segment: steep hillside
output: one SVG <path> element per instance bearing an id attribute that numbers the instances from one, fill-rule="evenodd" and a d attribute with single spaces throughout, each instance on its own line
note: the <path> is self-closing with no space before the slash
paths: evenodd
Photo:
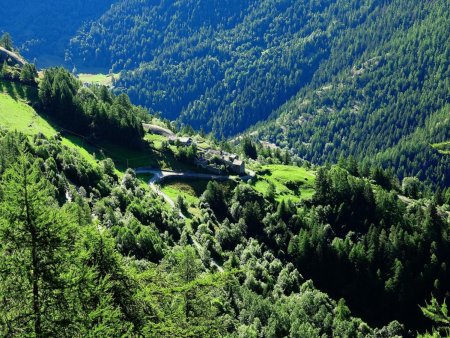
<path id="1" fill-rule="evenodd" d="M 257 128 L 261 137 L 289 147 L 302 156 L 315 162 L 336 161 L 342 153 L 346 156 L 352 155 L 358 159 L 371 158 L 383 151 L 379 158 L 384 165 L 393 165 L 400 177 L 417 175 L 423 179 L 428 179 L 447 187 L 450 183 L 446 171 L 449 165 L 448 157 L 444 157 L 432 148 L 430 144 L 447 141 L 449 137 L 448 119 L 450 91 L 448 82 L 450 67 L 449 35 L 450 23 L 448 15 L 450 4 L 446 1 L 433 1 L 419 4 L 406 1 L 393 1 L 385 10 L 385 15 L 372 17 L 368 25 L 350 30 L 332 50 L 330 59 L 324 63 L 314 77 L 310 85 L 277 112 L 272 121 Z M 434 132 L 430 121 L 440 129 L 439 133 Z M 358 48 L 361 52 L 359 56 L 353 54 Z"/>
<path id="2" fill-rule="evenodd" d="M 393 166 L 400 178 L 413 175 L 445 187 L 449 183 L 445 171 L 449 157 L 431 144 L 447 142 L 450 136 L 445 131 L 436 136 L 422 130 L 434 114 L 441 114 L 450 97 L 448 81 L 449 70 L 448 32 L 450 24 L 447 14 L 450 9 L 447 1 L 439 0 L 419 3 L 409 0 L 361 1 L 323 0 L 312 3 L 266 0 L 261 2 L 227 0 L 226 4 L 201 0 L 158 1 L 142 0 L 121 0 L 108 9 L 112 2 L 105 0 L 94 4 L 78 1 L 65 4 L 46 1 L 26 6 L 20 1 L 4 7 L 0 29 L 11 31 L 22 47 L 20 52 L 29 56 L 49 54 L 38 60 L 38 64 L 49 56 L 62 55 L 62 49 L 83 22 L 101 16 L 98 20 L 85 25 L 71 41 L 66 56 L 70 63 L 78 68 L 112 70 L 120 75 L 101 78 L 115 85 L 117 91 L 129 93 L 131 100 L 165 116 L 207 131 L 213 131 L 218 137 L 236 134 L 259 122 L 258 127 L 252 129 L 263 139 L 276 143 L 315 163 L 334 162 L 342 155 Z M 415 142 L 417 134 L 428 134 L 429 138 Z M 53 24 L 64 27 L 55 31 Z"/>
<path id="3" fill-rule="evenodd" d="M 125 69 L 116 85 L 117 89 L 128 93 L 133 101 L 157 111 L 162 111 L 163 115 L 221 135 L 227 136 L 243 130 L 258 121 L 264 120 L 275 109 L 284 103 L 309 81 L 323 60 L 328 58 L 332 43 L 342 30 L 362 23 L 368 15 L 380 6 L 380 1 L 370 0 L 363 7 L 359 1 L 323 0 L 313 2 L 264 0 L 226 1 L 187 0 L 158 2 L 147 0 L 128 0 L 120 2 L 93 24 L 87 27 L 71 42 L 70 55 L 76 65 L 93 65 L 112 68 L 114 72 Z"/>
<path id="4" fill-rule="evenodd" d="M 141 122 L 150 116 L 130 103 L 126 95 L 115 96 L 105 87 L 85 88 L 65 69 L 53 68 L 42 74 L 38 88 L 15 82 L 1 82 L 0 109 L 0 237 L 0 292 L 4 306 L 0 307 L 0 336 L 13 336 L 22 334 L 88 336 L 93 332 L 102 336 L 125 335 L 159 337 L 296 337 L 299 332 L 309 337 L 334 336 L 395 337 L 432 327 L 418 308 L 433 294 L 440 303 L 448 293 L 450 248 L 448 216 L 450 189 L 431 195 L 417 179 L 402 185 L 380 168 L 368 173 L 359 170 L 356 161 L 340 161 L 339 166 L 315 167 L 286 152 L 257 145 L 247 137 L 239 149 L 225 142 L 220 143 L 222 149 L 238 151 L 255 173 L 238 178 L 225 176 L 223 185 L 208 175 L 192 172 L 192 158 L 207 140 L 196 134 L 199 147 L 166 142 L 173 133 L 143 135 Z M 153 170 L 140 168 L 141 179 L 129 168 L 119 175 L 111 159 L 95 157 L 70 144 L 66 128 L 57 136 L 51 120 L 85 134 L 80 138 L 88 143 L 103 142 L 146 159 L 155 158 L 157 153 L 169 153 L 185 167 L 168 173 L 176 180 L 160 186 L 162 172 L 156 163 Z M 427 125 L 431 131 L 441 134 L 440 125 L 432 118 Z M 40 272 L 29 277 L 30 268 Z M 24 218 L 24 210 L 33 210 Z M 40 253 L 33 259 L 33 250 Z M 38 107 L 39 115 L 30 105 Z M 125 141 L 117 135 L 127 135 Z"/>
<path id="5" fill-rule="evenodd" d="M 135 0 L 124 0 L 115 5 L 97 21 L 86 27 L 71 42 L 69 54 L 74 64 L 102 66 L 122 74 L 115 84 L 118 91 L 128 93 L 133 102 L 141 104 L 168 117 L 207 131 L 212 131 L 218 136 L 229 136 L 243 131 L 257 122 L 261 123 L 256 129 L 259 137 L 289 148 L 299 155 L 317 163 L 336 162 L 339 157 L 352 155 L 360 160 L 377 158 L 383 165 L 395 164 L 400 177 L 417 175 L 423 179 L 445 186 L 449 183 L 444 174 L 447 158 L 424 143 L 420 147 L 413 145 L 418 157 L 407 161 L 400 158 L 412 156 L 413 152 L 403 153 L 405 146 L 398 145 L 399 141 L 421 131 L 427 119 L 447 105 L 450 95 L 448 82 L 449 62 L 448 37 L 450 4 L 446 1 L 379 0 L 355 1 L 323 0 L 314 2 L 294 1 L 229 1 L 223 6 L 215 2 L 179 0 L 175 2 Z M 448 135 L 430 137 L 429 144 L 447 141 Z M 376 154 L 389 151 L 391 159 Z"/>
<path id="6" fill-rule="evenodd" d="M 36 58 L 38 66 L 45 67 L 57 65 L 64 63 L 64 50 L 68 44 L 70 39 L 84 23 L 96 19 L 107 10 L 114 0 L 98 0 L 94 1 L 86 0 L 63 1 L 53 0 L 16 0 L 5 3 L 0 6 L 0 32 L 6 31 L 10 32 L 14 39 L 16 44 L 24 56 L 31 60 Z"/>

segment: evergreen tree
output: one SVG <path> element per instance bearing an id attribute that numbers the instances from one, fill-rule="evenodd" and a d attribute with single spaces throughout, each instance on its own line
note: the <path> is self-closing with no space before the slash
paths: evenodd
<path id="1" fill-rule="evenodd" d="M 0 317 L 2 321 L 2 335 L 22 335 L 40 337 L 58 334 L 70 319 L 68 315 L 68 306 L 64 298 L 64 285 L 62 277 L 67 267 L 66 258 L 71 249 L 68 234 L 72 224 L 59 209 L 54 198 L 54 191 L 40 171 L 38 163 L 23 152 L 12 166 L 5 172 L 1 186 L 2 198 L 0 204 L 1 214 L 0 223 L 1 259 L 0 278 L 1 312 Z"/>
<path id="2" fill-rule="evenodd" d="M 315 193 L 313 197 L 314 201 L 318 203 L 325 204 L 329 202 L 331 197 L 331 182 L 330 180 L 328 171 L 324 168 L 321 167 L 317 172 L 315 184 Z"/>
<path id="3" fill-rule="evenodd" d="M 3 79 L 7 77 L 8 73 L 8 68 L 9 68 L 7 63 L 6 60 L 1 64 L 0 69 L 0 79 Z"/>
<path id="4" fill-rule="evenodd" d="M 20 74 L 20 81 L 26 83 L 32 84 L 36 83 L 36 79 L 38 75 L 37 72 L 35 65 L 27 63 L 22 67 Z"/>
<path id="5" fill-rule="evenodd" d="M 433 328 L 432 334 L 419 335 L 419 337 L 427 338 L 450 337 L 450 316 L 448 312 L 448 308 L 445 301 L 441 304 L 432 296 L 431 302 L 425 306 L 420 308 L 425 316 L 433 321 L 437 326 L 437 328 Z"/>
<path id="6" fill-rule="evenodd" d="M 257 153 L 256 145 L 248 138 L 244 138 L 242 142 L 242 148 L 243 152 L 247 157 L 252 159 L 256 159 L 258 154 Z"/>
<path id="7" fill-rule="evenodd" d="M 7 32 L 5 32 L 0 38 L 0 46 L 3 47 L 8 50 L 11 51 L 13 50 L 13 42 L 11 37 L 9 33 Z"/>

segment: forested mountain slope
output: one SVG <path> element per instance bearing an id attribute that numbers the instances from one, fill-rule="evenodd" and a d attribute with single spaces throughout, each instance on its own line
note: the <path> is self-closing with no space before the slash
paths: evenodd
<path id="1" fill-rule="evenodd" d="M 31 6 L 20 1 L 2 8 L 0 29 L 8 29 L 22 46 L 22 54 L 30 56 L 61 50 L 84 21 L 101 17 L 85 26 L 71 40 L 66 56 L 71 67 L 122 71 L 114 84 L 118 92 L 126 92 L 134 103 L 140 104 L 171 119 L 213 132 L 219 137 L 235 135 L 260 122 L 254 129 L 259 137 L 276 143 L 315 163 L 335 162 L 342 155 L 394 167 L 399 177 L 416 176 L 444 187 L 449 184 L 445 170 L 449 164 L 449 157 L 434 148 L 432 144 L 450 141 L 445 119 L 439 124 L 441 133 L 435 134 L 427 121 L 446 116 L 450 87 L 448 80 L 450 54 L 448 37 L 450 4 L 443 0 L 420 2 L 409 0 L 319 0 L 314 2 L 265 0 L 225 1 L 189 0 L 167 1 L 145 0 L 119 0 L 110 7 L 113 1 L 56 3 L 47 0 Z"/>
<path id="2" fill-rule="evenodd" d="M 37 59 L 38 66 L 45 67 L 52 65 L 64 63 L 64 50 L 68 44 L 70 39 L 85 22 L 96 19 L 107 10 L 114 0 L 98 0 L 94 1 L 88 0 L 58 1 L 60 0 L 17 0 L 2 3 L 0 7 L 0 33 L 7 30 L 14 37 L 16 45 L 20 49 L 22 54 L 30 60 Z"/>
<path id="3" fill-rule="evenodd" d="M 361 25 L 384 2 L 371 0 L 362 5 L 360 1 L 326 0 L 307 2 L 298 0 L 294 1 L 210 1 L 170 1 L 128 0 L 120 2 L 97 21 L 85 29 L 72 40 L 69 54 L 76 65 L 94 64 L 98 66 L 112 67 L 113 71 L 127 70 L 116 84 L 118 90 L 126 90 L 133 102 L 142 104 L 171 118 L 177 118 L 196 127 L 214 131 L 218 135 L 232 135 L 269 116 L 272 111 L 284 103 L 309 81 L 322 62 L 328 58 L 333 42 L 346 28 Z"/>
<path id="4" fill-rule="evenodd" d="M 301 337 L 354 335 L 372 337 L 395 336 L 407 331 L 396 320 L 377 330 L 353 315 L 343 299 L 336 301 L 317 289 L 311 280 L 306 280 L 292 263 L 287 263 L 285 255 L 279 253 L 282 245 L 286 250 L 288 231 L 282 220 L 293 219 L 292 232 L 298 232 L 297 211 L 292 203 L 281 203 L 278 209 L 275 201 L 258 193 L 249 185 L 242 182 L 232 191 L 217 190 L 217 184 L 209 183 L 198 207 L 201 212 L 188 223 L 167 207 L 162 200 L 137 178 L 133 170 L 118 172 L 110 159 L 100 160 L 66 143 L 64 138 L 26 103 L 28 99 L 35 105 L 50 112 L 54 118 L 64 124 L 66 116 L 90 125 L 97 120 L 95 115 L 86 120 L 88 108 L 103 107 L 102 115 L 111 122 L 110 128 L 123 128 L 131 113 L 140 118 L 139 109 L 120 109 L 126 100 L 124 96 L 113 97 L 106 89 L 79 89 L 77 97 L 62 101 L 78 83 L 63 69 L 51 69 L 46 72 L 40 86 L 39 95 L 23 97 L 20 83 L 1 82 L 0 139 L 0 278 L 0 335 L 5 336 L 97 336 L 200 337 Z M 214 256 L 224 265 L 224 272 L 212 272 L 207 262 Z M 187 243 L 192 236 L 199 238 L 200 248 L 195 249 Z M 20 125 L 4 121 L 22 122 L 24 134 L 13 130 Z M 54 94 L 46 91 L 46 81 L 50 81 L 55 89 Z M 439 243 L 436 249 L 445 249 L 445 244 Z M 295 250 L 288 254 L 296 257 Z M 27 218 L 21 210 L 27 210 Z M 267 226 L 267 235 L 262 229 Z"/>
<path id="5" fill-rule="evenodd" d="M 227 183 L 186 181 L 200 193 L 188 203 L 178 190 L 177 202 L 166 204 L 154 186 L 148 187 L 149 176 L 137 176 L 133 169 L 119 167 L 98 148 L 93 152 L 91 146 L 104 141 L 126 153 L 150 159 L 169 154 L 187 168 L 188 153 L 195 154 L 198 146 L 171 145 L 160 135 L 144 135 L 143 122 L 150 123 L 151 116 L 143 109 L 132 105 L 126 94 L 115 95 L 105 86 L 85 86 L 64 68 L 49 68 L 41 74 L 29 63 L 19 67 L 13 61 L 0 64 L 0 301 L 0 336 L 82 336 L 223 337 L 385 337 L 412 336 L 432 327 L 418 307 L 433 296 L 441 303 L 448 294 L 450 245 L 449 232 L 450 189 L 430 193 L 417 178 L 406 180 L 401 187 L 396 178 L 378 166 L 369 168 L 353 159 L 341 159 L 336 166 L 317 167 L 280 149 L 269 149 L 245 137 L 239 146 L 211 139 L 219 149 L 234 149 L 255 171 L 253 177 L 228 178 Z M 446 132 L 445 113 L 443 109 L 427 121 L 425 130 L 415 130 L 420 140 Z M 438 306 L 434 299 L 427 316 L 435 321 Z M 446 324 L 440 329 L 443 334 L 450 329 Z M 159 161 L 152 161 L 157 171 Z"/>
<path id="6" fill-rule="evenodd" d="M 450 140 L 449 115 L 450 86 L 449 82 L 450 62 L 449 17 L 450 3 L 440 0 L 421 3 L 400 0 L 389 2 L 380 14 L 369 18 L 365 25 L 350 30 L 344 34 L 333 47 L 328 61 L 324 62 L 314 76 L 311 84 L 275 113 L 272 121 L 257 128 L 261 137 L 289 147 L 302 156 L 315 162 L 336 161 L 341 154 L 354 156 L 359 159 L 375 158 L 384 165 L 393 165 L 400 177 L 415 176 L 430 180 L 443 186 L 449 186 L 449 158 L 435 150 L 431 145 Z"/>

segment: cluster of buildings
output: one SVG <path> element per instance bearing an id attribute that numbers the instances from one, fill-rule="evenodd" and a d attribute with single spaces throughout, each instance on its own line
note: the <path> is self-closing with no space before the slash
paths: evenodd
<path id="1" fill-rule="evenodd" d="M 222 151 L 209 148 L 205 149 L 198 148 L 196 163 L 197 166 L 215 174 L 222 174 L 224 170 L 234 174 L 245 175 L 245 162 L 240 159 L 238 155 Z M 190 137 L 179 137 L 174 135 L 169 137 L 169 144 L 187 147 L 195 144 L 194 140 Z"/>
<path id="2" fill-rule="evenodd" d="M 179 137 L 175 135 L 171 135 L 173 136 L 169 136 L 168 140 L 170 145 L 178 145 L 188 147 L 195 143 L 191 137 Z"/>
<path id="3" fill-rule="evenodd" d="M 245 162 L 240 159 L 238 155 L 212 149 L 208 149 L 202 152 L 199 152 L 199 156 L 197 160 L 197 165 L 207 170 L 217 173 L 221 173 L 223 168 L 229 172 L 240 175 L 245 175 Z"/>

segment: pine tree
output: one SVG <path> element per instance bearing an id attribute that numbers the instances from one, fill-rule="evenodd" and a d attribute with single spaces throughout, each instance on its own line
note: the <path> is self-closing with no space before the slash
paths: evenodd
<path id="1" fill-rule="evenodd" d="M 22 67 L 20 75 L 20 81 L 26 83 L 34 84 L 36 80 L 35 80 L 38 74 L 35 66 L 27 63 Z"/>
<path id="2" fill-rule="evenodd" d="M 316 203 L 323 204 L 330 202 L 331 194 L 331 183 L 330 179 L 329 174 L 325 168 L 320 168 L 317 172 L 315 184 L 315 193 L 313 197 L 314 201 L 316 201 Z"/>
<path id="3" fill-rule="evenodd" d="M 67 275 L 67 285 L 73 285 L 72 289 L 66 288 L 66 296 L 71 306 L 73 314 L 73 326 L 77 336 L 84 337 L 93 335 L 100 337 L 129 336 L 131 331 L 139 326 L 141 319 L 137 303 L 133 301 L 134 288 L 131 278 L 126 274 L 121 263 L 120 257 L 115 249 L 114 240 L 100 230 L 93 224 L 89 223 L 82 228 L 82 234 L 74 249 L 72 257 L 73 267 Z"/>
<path id="4" fill-rule="evenodd" d="M 32 335 L 36 337 L 42 337 L 56 334 L 65 324 L 69 319 L 67 315 L 67 307 L 63 295 L 64 284 L 62 278 L 65 268 L 66 255 L 70 250 L 68 240 L 69 223 L 62 214 L 53 197 L 54 193 L 40 171 L 38 163 L 22 152 L 14 165 L 5 172 L 1 186 L 2 198 L 0 205 L 1 214 L 0 223 L 0 255 L 2 259 L 0 263 L 0 294 L 2 306 L 0 310 L 1 325 L 2 329 L 1 335 Z"/>
<path id="5" fill-rule="evenodd" d="M 10 51 L 14 50 L 13 49 L 13 42 L 11 37 L 9 33 L 7 32 L 6 32 L 1 36 L 0 41 L 0 46 L 1 46 Z"/>
<path id="6" fill-rule="evenodd" d="M 5 78 L 7 77 L 8 73 L 8 65 L 6 61 L 6 59 L 2 64 L 0 68 L 0 79 Z"/>

